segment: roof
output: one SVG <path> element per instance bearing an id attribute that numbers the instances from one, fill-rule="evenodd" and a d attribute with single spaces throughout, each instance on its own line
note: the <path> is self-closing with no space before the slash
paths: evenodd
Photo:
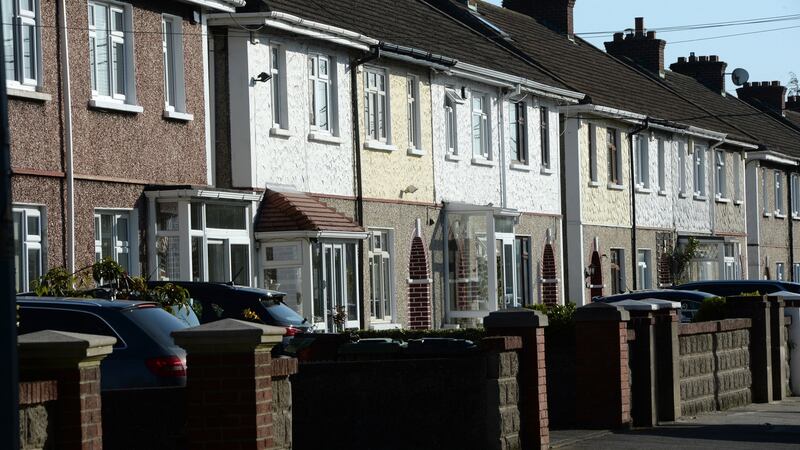
<path id="1" fill-rule="evenodd" d="M 144 306 L 156 306 L 154 302 L 139 301 L 119 300 L 88 299 L 84 298 L 48 297 L 24 296 L 16 296 L 17 303 L 32 305 L 40 305 L 44 306 L 48 305 L 61 307 L 68 306 L 84 308 L 104 308 L 122 310 Z"/>
<path id="2" fill-rule="evenodd" d="M 652 118 L 676 122 L 718 132 L 732 134 L 747 140 L 741 131 L 732 126 L 713 117 L 707 112 L 671 91 L 668 87 L 649 77 L 577 36 L 571 40 L 540 23 L 530 16 L 484 2 L 479 0 L 477 10 L 481 17 L 512 37 L 510 44 L 521 50 L 536 62 L 546 68 L 575 89 L 588 95 L 592 104 L 646 115 Z M 491 28 L 485 28 L 484 32 L 491 33 Z"/>
<path id="3" fill-rule="evenodd" d="M 517 58 L 510 52 L 499 48 L 490 39 L 471 29 L 421 0 L 370 0 L 368 8 L 363 0 L 342 0 L 333 2 L 322 0 L 263 0 L 249 2 L 243 10 L 278 11 L 313 21 L 350 30 L 390 44 L 402 45 L 457 59 L 462 62 L 520 77 L 554 87 L 565 89 L 569 87 L 544 71 Z"/>
<path id="4" fill-rule="evenodd" d="M 333 208 L 328 206 L 318 199 L 308 194 L 299 192 L 280 192 L 268 189 L 265 193 L 259 208 L 255 224 L 255 232 L 309 231 L 364 232 L 363 227 L 359 226 L 350 218 L 340 213 Z"/>
<path id="5" fill-rule="evenodd" d="M 800 127 L 800 112 L 789 110 L 785 110 L 784 113 L 785 118 L 794 124 L 795 126 Z"/>

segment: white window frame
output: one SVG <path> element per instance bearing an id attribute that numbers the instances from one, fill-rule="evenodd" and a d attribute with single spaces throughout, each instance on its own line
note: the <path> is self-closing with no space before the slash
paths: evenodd
<path id="1" fill-rule="evenodd" d="M 304 280 L 306 269 L 305 259 L 307 258 L 307 244 L 298 240 L 296 241 L 285 241 L 261 243 L 260 257 L 261 263 L 260 272 L 261 270 L 260 286 L 265 289 L 271 289 L 275 288 L 269 282 L 266 275 L 267 271 L 273 269 L 280 269 L 299 270 L 300 275 L 297 291 L 299 298 L 291 298 L 285 299 L 286 304 L 296 310 L 295 305 L 300 307 L 299 313 L 305 317 L 309 316 L 305 309 L 309 306 L 302 300 L 305 296 L 303 295 L 305 282 Z M 278 248 L 280 247 L 289 247 L 294 248 L 294 254 L 297 255 L 297 259 L 275 260 L 267 260 L 267 250 L 271 248 Z M 297 302 L 298 299 L 302 301 Z"/>
<path id="2" fill-rule="evenodd" d="M 657 138 L 657 168 L 658 186 L 659 194 L 665 195 L 666 193 L 666 143 L 664 138 Z"/>
<path id="3" fill-rule="evenodd" d="M 453 87 L 445 87 L 443 108 L 444 120 L 444 137 L 446 157 L 458 157 L 459 153 L 458 146 L 458 105 L 463 105 L 466 101 Z"/>
<path id="4" fill-rule="evenodd" d="M 28 270 L 30 263 L 28 254 L 29 250 L 39 250 L 38 272 L 40 276 L 44 274 L 47 265 L 46 246 L 46 215 L 43 207 L 27 206 L 18 205 L 12 207 L 12 215 L 20 214 L 21 219 L 20 230 L 21 276 L 22 284 L 20 292 L 24 292 L 28 291 L 30 286 L 33 281 Z M 28 218 L 35 217 L 38 219 L 39 234 L 30 234 L 28 227 Z M 15 283 L 20 274 L 15 274 Z"/>
<path id="5" fill-rule="evenodd" d="M 723 270 L 724 279 L 729 280 L 737 280 L 741 279 L 741 266 L 739 260 L 739 253 L 740 255 L 739 244 L 736 242 L 723 242 L 723 256 L 724 272 Z M 730 256 L 728 253 L 728 249 L 730 249 Z"/>
<path id="6" fill-rule="evenodd" d="M 527 118 L 527 105 L 525 101 L 508 102 L 508 111 L 509 143 L 511 147 L 512 159 L 513 164 L 529 165 L 530 158 L 528 151 Z M 517 138 L 512 140 L 512 135 Z"/>
<path id="7" fill-rule="evenodd" d="M 42 70 L 43 66 L 41 46 L 40 5 L 40 0 L 33 0 L 33 10 L 23 9 L 21 0 L 3 0 L 4 16 L 10 16 L 11 22 L 4 25 L 3 30 L 4 35 L 12 30 L 11 44 L 13 53 L 11 55 L 6 47 L 5 59 L 13 63 L 13 77 L 6 71 L 6 85 L 12 88 L 28 90 L 35 90 L 42 85 Z M 34 73 L 32 78 L 25 73 L 25 62 L 23 58 L 24 52 L 22 37 L 24 28 L 28 28 L 34 34 L 31 42 L 32 50 L 30 58 L 30 64 Z M 10 11 L 4 11 L 9 5 L 14 8 Z"/>
<path id="8" fill-rule="evenodd" d="M 792 201 L 791 209 L 792 217 L 795 218 L 800 218 L 800 176 L 796 173 L 792 173 L 790 177 L 790 185 Z"/>
<path id="9" fill-rule="evenodd" d="M 406 90 L 408 131 L 408 150 L 415 150 L 420 151 L 422 147 L 421 118 L 420 95 L 420 85 L 419 78 L 413 74 L 406 77 Z"/>
<path id="10" fill-rule="evenodd" d="M 727 182 L 726 169 L 726 154 L 724 150 L 717 150 L 714 152 L 715 172 L 715 197 L 718 199 L 726 199 L 727 195 L 726 182 Z"/>
<path id="11" fill-rule="evenodd" d="M 134 271 L 134 255 L 132 255 L 132 245 L 131 247 L 132 234 L 135 229 L 132 225 L 130 211 L 122 210 L 97 209 L 94 214 L 95 240 L 95 260 L 99 261 L 108 257 L 119 263 L 120 261 L 120 254 L 127 254 L 128 261 L 127 262 L 129 274 Z M 113 243 L 110 255 L 103 254 L 102 243 L 102 216 L 112 216 L 112 223 L 111 238 Z M 127 220 L 127 239 L 121 241 L 118 227 L 120 218 Z M 99 254 L 100 258 L 96 258 Z"/>
<path id="12" fill-rule="evenodd" d="M 88 2 L 89 12 L 93 13 L 95 6 L 104 6 L 107 10 L 107 30 L 102 30 L 95 28 L 93 16 L 89 21 L 89 32 L 90 44 L 94 41 L 94 46 L 90 51 L 94 57 L 90 59 L 90 70 L 92 74 L 92 99 L 107 102 L 127 104 L 136 104 L 134 53 L 134 37 L 132 19 L 132 7 L 127 4 L 115 2 L 93 0 Z M 97 48 L 96 40 L 99 33 L 105 33 L 109 44 L 108 58 L 109 94 L 101 94 L 97 89 L 97 69 L 95 65 Z M 117 44 L 123 44 L 123 74 L 124 80 L 122 88 L 122 92 L 118 92 L 116 69 L 113 63 L 113 47 Z M 114 13 L 122 13 L 123 30 L 113 30 Z M 102 106 L 102 104 L 93 102 L 93 106 Z"/>
<path id="13" fill-rule="evenodd" d="M 686 145 L 684 141 L 678 141 L 679 169 L 679 195 L 684 196 L 686 195 L 687 176 L 686 163 L 686 158 L 687 154 Z"/>
<path id="14" fill-rule="evenodd" d="M 695 196 L 701 198 L 705 198 L 706 194 L 706 152 L 707 148 L 703 145 L 696 144 L 693 146 L 694 153 L 693 157 L 694 165 L 694 185 L 693 187 Z"/>
<path id="15" fill-rule="evenodd" d="M 390 229 L 369 228 L 371 233 L 368 244 L 370 293 L 370 322 L 387 323 L 395 322 L 395 299 L 396 295 L 395 290 L 394 243 L 394 231 Z M 385 270 L 380 273 L 379 277 L 381 282 L 389 284 L 388 297 L 385 301 L 384 309 L 388 307 L 380 318 L 376 314 L 375 305 L 382 300 L 375 298 L 376 292 L 374 274 L 375 274 L 374 261 L 376 257 L 380 258 L 382 267 L 388 267 L 388 280 L 384 280 L 386 272 Z M 380 239 L 380 247 L 376 243 L 376 237 Z"/>
<path id="16" fill-rule="evenodd" d="M 390 132 L 390 124 L 389 79 L 387 71 L 383 68 L 371 67 L 365 67 L 364 72 L 365 130 L 366 130 L 367 140 L 376 142 L 387 143 L 391 143 Z M 380 88 L 379 78 L 383 79 L 383 89 Z M 370 77 L 375 77 L 375 83 L 370 82 Z M 382 121 L 384 127 L 379 127 L 379 121 Z"/>
<path id="17" fill-rule="evenodd" d="M 590 123 L 588 126 L 589 150 L 589 178 L 590 182 L 595 184 L 599 182 L 598 168 L 597 135 L 597 129 L 596 125 Z"/>
<path id="18" fill-rule="evenodd" d="M 768 178 L 767 180 L 768 173 L 767 169 L 762 167 L 761 170 L 761 175 L 762 205 L 762 211 L 764 216 L 772 216 L 768 205 L 769 201 L 768 186 Z"/>
<path id="19" fill-rule="evenodd" d="M 162 18 L 162 46 L 164 59 L 165 77 L 165 117 L 171 118 L 171 113 L 186 113 L 186 108 L 184 51 L 183 44 L 183 21 L 180 17 L 164 14 Z"/>
<path id="20" fill-rule="evenodd" d="M 733 153 L 733 162 L 734 184 L 734 201 L 741 204 L 742 198 L 741 193 L 742 189 L 741 184 L 741 155 L 737 153 Z"/>
<path id="21" fill-rule="evenodd" d="M 780 170 L 775 170 L 773 175 L 774 177 L 774 192 L 775 196 L 774 201 L 774 211 L 776 216 L 783 216 L 785 212 L 784 207 L 784 191 L 783 174 Z"/>
<path id="22" fill-rule="evenodd" d="M 309 83 L 309 121 L 311 129 L 320 132 L 329 133 L 334 136 L 336 127 L 334 124 L 336 113 L 335 102 L 336 76 L 337 66 L 334 57 L 320 53 L 309 53 L 308 58 L 311 70 L 307 72 Z M 320 126 L 322 122 L 316 113 L 317 91 L 317 84 L 323 84 L 327 87 L 326 92 L 327 100 L 326 122 L 327 126 Z M 327 74 L 321 75 L 319 71 L 320 61 L 325 61 L 327 64 Z"/>
<path id="23" fill-rule="evenodd" d="M 652 288 L 652 253 L 651 249 L 637 249 L 637 290 L 650 289 Z"/>
<path id="24" fill-rule="evenodd" d="M 794 263 L 793 266 L 793 270 L 792 275 L 793 277 L 791 281 L 794 282 L 798 282 L 800 279 L 800 263 Z"/>
<path id="25" fill-rule="evenodd" d="M 284 47 L 280 43 L 270 42 L 270 71 L 271 77 L 270 81 L 271 85 L 271 104 L 273 120 L 273 128 L 285 130 L 289 130 L 287 104 L 288 100 L 286 90 L 286 55 Z"/>
<path id="26" fill-rule="evenodd" d="M 639 189 L 649 189 L 650 185 L 649 174 L 649 140 L 648 136 L 641 134 L 633 135 L 633 142 L 635 150 L 635 163 L 636 187 Z"/>
<path id="27" fill-rule="evenodd" d="M 490 116 L 489 107 L 490 99 L 489 95 L 474 90 L 471 94 L 470 103 L 471 119 L 470 124 L 471 138 L 473 150 L 473 157 L 488 160 L 492 159 L 491 149 L 490 126 Z M 475 100 L 480 99 L 480 109 L 476 109 Z M 476 148 L 475 142 L 478 142 L 478 148 Z M 479 125 L 476 127 L 476 120 Z"/>
<path id="28" fill-rule="evenodd" d="M 787 281 L 785 277 L 785 263 L 783 262 L 776 262 L 775 280 L 778 281 Z"/>
<path id="29" fill-rule="evenodd" d="M 614 279 L 609 280 L 610 284 L 612 287 L 612 294 L 623 293 L 626 291 L 626 280 L 625 269 L 626 265 L 625 260 L 625 250 L 622 248 L 610 248 L 610 255 L 617 251 L 619 256 L 618 266 L 619 280 L 618 293 L 613 290 Z M 610 268 L 610 271 L 613 278 L 613 268 Z M 609 256 L 609 263 L 611 263 L 611 256 Z"/>
<path id="30" fill-rule="evenodd" d="M 624 185 L 624 175 L 622 169 L 622 162 L 621 133 L 618 129 L 611 127 L 606 127 L 606 155 L 608 182 L 609 187 L 617 188 Z M 615 142 L 613 148 L 611 143 L 609 140 L 609 136 L 613 136 Z M 613 153 L 613 164 L 609 159 Z"/>
<path id="31" fill-rule="evenodd" d="M 541 168 L 544 170 L 550 170 L 552 167 L 552 158 L 550 132 L 550 111 L 548 107 L 544 106 L 539 106 L 539 113 L 540 140 L 541 152 L 540 156 L 541 160 Z"/>

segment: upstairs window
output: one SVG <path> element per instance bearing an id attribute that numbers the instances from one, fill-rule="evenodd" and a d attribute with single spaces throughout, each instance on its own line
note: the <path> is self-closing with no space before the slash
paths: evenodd
<path id="1" fill-rule="evenodd" d="M 472 130 L 473 152 L 474 156 L 478 156 L 486 159 L 490 159 L 490 153 L 488 125 L 488 97 L 479 93 L 472 93 Z"/>
<path id="2" fill-rule="evenodd" d="M 775 211 L 776 215 L 781 215 L 785 213 L 783 200 L 784 196 L 783 175 L 781 172 L 776 170 L 774 173 L 774 179 L 775 207 Z"/>
<path id="3" fill-rule="evenodd" d="M 509 103 L 509 135 L 511 148 L 514 153 L 514 160 L 519 163 L 524 164 L 528 164 L 527 133 L 526 106 L 525 102 Z"/>
<path id="4" fill-rule="evenodd" d="M 88 6 L 89 24 L 89 41 L 92 93 L 96 97 L 106 97 L 125 102 L 130 101 L 132 74 L 132 67 L 128 60 L 132 60 L 130 34 L 124 31 L 129 20 L 125 7 L 115 4 L 99 2 L 89 2 Z"/>
<path id="5" fill-rule="evenodd" d="M 706 183 L 705 179 L 706 167 L 706 149 L 704 146 L 696 145 L 694 147 L 694 194 L 697 196 L 702 197 L 706 195 Z"/>
<path id="6" fill-rule="evenodd" d="M 280 46 L 273 44 L 270 49 L 270 60 L 271 88 L 273 123 L 273 127 L 281 129 L 288 129 L 288 124 L 285 94 L 285 82 L 284 55 Z"/>
<path id="7" fill-rule="evenodd" d="M 457 130 L 456 107 L 456 103 L 448 97 L 445 97 L 444 111 L 445 119 L 445 132 L 446 150 L 448 154 L 457 154 Z"/>
<path id="8" fill-rule="evenodd" d="M 726 157 L 725 152 L 721 150 L 717 150 L 715 153 L 715 170 L 716 178 L 715 176 L 716 188 L 716 197 L 722 199 L 726 198 L 727 193 L 726 190 Z"/>
<path id="9" fill-rule="evenodd" d="M 686 147 L 684 142 L 679 142 L 678 145 L 679 167 L 679 194 L 686 194 L 687 175 L 686 164 Z"/>
<path id="10" fill-rule="evenodd" d="M 596 183 L 598 182 L 597 159 L 597 129 L 595 125 L 589 123 L 589 177 L 591 182 Z"/>
<path id="11" fill-rule="evenodd" d="M 186 112 L 183 41 L 182 21 L 179 17 L 165 16 L 162 19 L 162 43 L 164 62 L 165 88 L 165 116 L 176 118 L 170 113 L 181 112 Z"/>
<path id="12" fill-rule="evenodd" d="M 407 120 L 408 118 L 408 144 L 410 149 L 418 149 L 422 148 L 420 126 L 420 119 L 419 108 L 420 110 L 418 79 L 414 76 L 408 76 L 406 80 Z"/>
<path id="13" fill-rule="evenodd" d="M 665 143 L 664 139 L 658 139 L 658 188 L 660 192 L 666 192 L 666 173 L 665 150 Z"/>
<path id="14" fill-rule="evenodd" d="M 607 157 L 608 179 L 609 184 L 620 185 L 622 184 L 621 170 L 620 151 L 618 144 L 618 137 L 617 130 L 612 128 L 607 128 Z"/>
<path id="15" fill-rule="evenodd" d="M 367 69 L 365 72 L 365 107 L 367 131 L 368 138 L 376 141 L 387 142 L 387 118 L 386 85 L 386 76 L 384 71 L 379 69 Z"/>
<path id="16" fill-rule="evenodd" d="M 331 102 L 331 72 L 332 70 L 330 57 L 324 55 L 312 54 L 309 58 L 309 94 L 310 114 L 309 118 L 310 124 L 313 129 L 330 132 L 332 119 Z"/>
<path id="17" fill-rule="evenodd" d="M 792 174 L 790 183 L 791 195 L 792 199 L 791 203 L 792 212 L 792 216 L 796 218 L 800 215 L 800 179 L 797 174 Z"/>
<path id="18" fill-rule="evenodd" d="M 550 131 L 549 109 L 546 107 L 540 107 L 540 129 L 541 151 L 541 163 L 543 169 L 551 169 L 550 146 L 550 137 L 549 135 Z"/>
<path id="19" fill-rule="evenodd" d="M 24 86 L 34 88 L 39 84 L 41 55 L 39 33 L 39 0 L 1 0 L 2 14 L 6 75 L 7 83 L 11 86 Z"/>
<path id="20" fill-rule="evenodd" d="M 649 188 L 649 151 L 648 147 L 649 141 L 647 137 L 642 135 L 635 135 L 633 141 L 635 149 L 636 186 L 644 189 Z"/>
<path id="21" fill-rule="evenodd" d="M 734 193 L 734 200 L 740 203 L 742 199 L 741 192 L 741 155 L 734 153 L 733 156 Z"/>

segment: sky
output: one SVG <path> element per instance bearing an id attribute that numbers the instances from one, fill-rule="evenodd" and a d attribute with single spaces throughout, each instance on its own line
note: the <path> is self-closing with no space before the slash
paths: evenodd
<path id="1" fill-rule="evenodd" d="M 667 67 L 680 56 L 689 56 L 690 51 L 699 55 L 717 55 L 728 64 L 727 72 L 732 72 L 736 68 L 744 68 L 750 73 L 750 81 L 767 81 L 778 80 L 785 86 L 790 79 L 789 72 L 800 74 L 800 53 L 797 48 L 800 43 L 800 19 L 784 21 L 698 30 L 656 33 L 658 37 L 667 41 L 665 63 Z M 800 14 L 800 0 L 632 0 L 577 0 L 575 8 L 575 32 L 623 31 L 634 26 L 634 18 L 640 16 L 645 18 L 645 28 L 658 31 L 659 27 L 689 25 Z M 674 44 L 672 42 L 785 27 L 797 27 L 790 29 L 748 35 Z M 587 39 L 596 46 L 603 48 L 603 41 L 611 40 L 611 36 Z M 735 88 L 728 77 L 727 90 L 733 92 Z M 491 3 L 501 4 L 503 0 L 486 0 Z"/>

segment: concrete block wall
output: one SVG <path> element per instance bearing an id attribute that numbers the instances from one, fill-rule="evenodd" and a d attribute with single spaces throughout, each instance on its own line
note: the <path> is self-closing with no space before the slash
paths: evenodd
<path id="1" fill-rule="evenodd" d="M 687 416 L 742 406 L 752 402 L 751 386 L 752 382 L 752 374 L 750 366 L 750 321 L 746 319 L 729 319 L 729 320 L 681 325 L 679 340 L 680 362 L 680 384 L 681 414 Z"/>

